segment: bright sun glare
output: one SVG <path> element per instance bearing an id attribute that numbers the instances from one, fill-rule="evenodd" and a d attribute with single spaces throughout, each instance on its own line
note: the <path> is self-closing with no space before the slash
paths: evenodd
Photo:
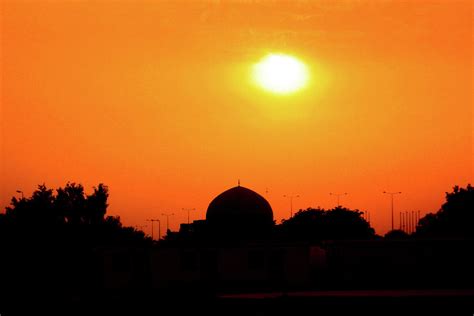
<path id="1" fill-rule="evenodd" d="M 253 67 L 253 78 L 258 85 L 271 92 L 281 94 L 286 94 L 294 92 L 302 88 L 307 84 L 309 77 L 308 69 L 305 64 L 296 58 L 289 55 L 272 53 L 266 56 Z"/>

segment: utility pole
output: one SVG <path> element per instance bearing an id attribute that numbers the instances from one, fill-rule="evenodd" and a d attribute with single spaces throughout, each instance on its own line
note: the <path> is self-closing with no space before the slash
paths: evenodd
<path id="1" fill-rule="evenodd" d="M 406 212 L 402 212 L 403 220 L 403 224 L 404 230 L 403 228 L 404 232 L 408 233 L 407 232 L 407 219 Z"/>
<path id="2" fill-rule="evenodd" d="M 408 228 L 409 226 L 408 231 L 410 235 L 413 231 L 413 216 L 412 218 L 413 213 L 412 211 L 410 215 L 410 211 L 408 211 L 406 212 L 408 219 Z"/>
<path id="3" fill-rule="evenodd" d="M 333 195 L 337 197 L 337 207 L 340 207 L 340 196 L 343 196 L 349 194 L 345 192 L 346 193 L 330 193 L 328 194 Z"/>
<path id="4" fill-rule="evenodd" d="M 195 211 L 195 208 L 182 208 L 182 210 L 187 211 L 187 222 L 189 225 L 190 221 L 190 211 Z M 240 185 L 240 179 L 239 181 L 239 187 Z"/>
<path id="5" fill-rule="evenodd" d="M 403 212 L 400 212 L 401 220 L 401 230 L 404 231 L 405 231 L 404 215 Z"/>
<path id="6" fill-rule="evenodd" d="M 411 234 L 412 230 L 412 220 L 409 210 L 407 213 L 408 217 L 408 221 L 409 227 L 408 232 L 409 230 L 409 234 Z"/>
<path id="7" fill-rule="evenodd" d="M 159 232 L 158 240 L 162 239 L 161 238 L 161 223 L 159 219 L 148 219 L 150 220 L 145 220 L 151 222 L 151 228 L 152 236 L 152 240 L 154 240 L 154 231 L 153 227 L 154 222 L 158 222 L 158 226 Z"/>
<path id="8" fill-rule="evenodd" d="M 420 210 L 418 210 L 417 213 L 416 228 L 419 224 L 420 218 Z"/>
<path id="9" fill-rule="evenodd" d="M 290 199 L 290 218 L 294 217 L 293 216 L 293 198 L 297 198 L 301 196 L 298 195 L 284 195 L 282 196 Z"/>
<path id="10" fill-rule="evenodd" d="M 394 230 L 394 195 L 399 194 L 401 194 L 401 192 L 389 192 L 383 191 L 384 194 L 389 194 L 391 197 L 391 230 Z"/>
<path id="11" fill-rule="evenodd" d="M 407 210 L 405 213 L 405 221 L 406 229 L 406 233 L 409 234 L 409 215 Z"/>
<path id="12" fill-rule="evenodd" d="M 167 231 L 169 231 L 169 217 L 174 215 L 174 213 L 168 213 L 170 214 L 164 213 L 162 213 L 162 216 L 166 216 L 166 223 Z"/>

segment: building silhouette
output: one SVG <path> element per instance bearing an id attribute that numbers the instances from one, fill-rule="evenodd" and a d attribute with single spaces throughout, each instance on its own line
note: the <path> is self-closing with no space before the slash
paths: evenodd
<path id="1" fill-rule="evenodd" d="M 188 224 L 181 224 L 179 232 L 171 233 L 150 251 L 151 286 L 159 289 L 208 288 L 232 291 L 249 288 L 266 290 L 308 286 L 312 279 L 310 265 L 324 266 L 324 251 L 317 245 L 309 245 L 305 243 L 290 243 L 275 239 L 273 213 L 271 206 L 265 198 L 252 190 L 239 185 L 221 193 L 211 201 L 208 207 L 205 220 L 198 220 Z M 115 285 L 128 286 L 133 279 L 132 275 L 118 271 L 116 275 L 113 269 L 106 269 L 114 266 L 131 267 L 135 264 L 116 265 L 109 259 L 105 270 L 106 280 L 110 280 Z"/>
<path id="2" fill-rule="evenodd" d="M 179 232 L 171 233 L 166 238 L 144 252 L 134 249 L 104 250 L 104 283 L 113 288 L 127 288 L 145 284 L 157 290 L 209 289 L 222 292 L 256 290 L 266 291 L 339 288 L 352 289 L 368 288 L 381 289 L 431 287 L 465 287 L 474 277 L 468 268 L 474 261 L 470 253 L 465 251 L 473 242 L 458 240 L 432 241 L 428 240 L 357 239 L 312 241 L 286 239 L 275 233 L 272 208 L 262 196 L 247 188 L 237 186 L 225 191 L 212 200 L 208 207 L 205 220 L 198 220 L 188 224 L 182 224 Z"/>
<path id="3" fill-rule="evenodd" d="M 176 241 L 205 241 L 208 243 L 219 243 L 240 242 L 246 240 L 260 240 L 270 238 L 274 225 L 272 208 L 266 199 L 257 193 L 247 188 L 238 185 L 221 193 L 211 201 L 208 207 L 205 220 L 198 220 L 188 224 L 181 224 L 179 233 L 171 234 L 170 238 Z"/>

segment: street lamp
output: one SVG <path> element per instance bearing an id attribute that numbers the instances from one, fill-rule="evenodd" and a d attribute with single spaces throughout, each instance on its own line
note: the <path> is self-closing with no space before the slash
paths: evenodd
<path id="1" fill-rule="evenodd" d="M 337 207 L 340 207 L 340 196 L 343 196 L 349 194 L 345 192 L 346 193 L 330 193 L 328 194 L 333 195 L 337 197 Z"/>
<path id="2" fill-rule="evenodd" d="M 23 191 L 19 190 L 16 190 L 16 192 L 21 194 L 21 198 L 24 199 L 24 195 Z"/>
<path id="3" fill-rule="evenodd" d="M 152 240 L 154 240 L 154 231 L 153 227 L 154 222 L 158 222 L 159 236 L 158 240 L 162 239 L 161 238 L 161 223 L 159 219 L 148 219 L 150 220 L 145 220 L 151 222 L 151 228 L 152 236 Z"/>
<path id="4" fill-rule="evenodd" d="M 174 215 L 174 213 L 166 214 L 168 213 L 162 213 L 162 216 L 166 216 L 166 223 L 167 231 L 169 231 L 169 217 Z"/>
<path id="5" fill-rule="evenodd" d="M 293 198 L 297 198 L 301 196 L 298 195 L 284 195 L 282 196 L 290 199 L 290 218 L 294 217 L 293 216 Z"/>
<path id="6" fill-rule="evenodd" d="M 190 221 L 190 211 L 194 211 L 196 209 L 194 208 L 182 208 L 182 210 L 187 211 L 187 222 L 189 225 Z"/>
<path id="7" fill-rule="evenodd" d="M 389 192 L 383 191 L 383 194 L 387 194 L 391 195 L 391 230 L 394 230 L 394 195 L 399 194 L 401 194 L 401 192 Z"/>

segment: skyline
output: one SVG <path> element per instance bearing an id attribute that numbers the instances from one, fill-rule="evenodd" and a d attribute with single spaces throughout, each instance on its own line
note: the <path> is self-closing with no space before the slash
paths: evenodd
<path id="1" fill-rule="evenodd" d="M 181 208 L 197 208 L 191 219 L 204 218 L 208 204 L 218 193 L 237 185 L 237 181 L 261 194 L 271 203 L 277 222 L 290 215 L 289 200 L 282 195 L 300 195 L 293 203 L 293 212 L 310 207 L 333 208 L 337 201 L 329 192 L 348 192 L 341 199 L 341 206 L 370 212 L 372 225 L 379 235 L 390 229 L 390 198 L 381 192 L 402 191 L 395 199 L 395 229 L 399 212 L 420 210 L 422 215 L 437 211 L 454 185 L 464 186 L 473 182 L 472 73 L 472 6 L 470 1 L 409 3 L 400 1 L 274 2 L 229 2 L 199 1 L 183 6 L 178 3 L 124 2 L 32 2 L 4 1 L 1 5 L 1 123 L 0 204 L 2 212 L 19 189 L 28 197 L 39 183 L 55 189 L 69 181 L 83 184 L 87 192 L 100 182 L 110 187 L 110 214 L 120 216 L 126 226 L 144 226 L 146 219 L 161 218 L 162 213 L 172 212 L 170 228 L 177 231 L 179 223 L 187 223 L 187 212 Z M 292 54 L 304 62 L 312 74 L 307 88 L 292 95 L 274 96 L 252 86 L 250 73 L 253 65 L 271 52 Z"/>
<path id="2" fill-rule="evenodd" d="M 153 236 L 152 222 L 158 222 L 158 236 L 164 237 L 169 226 L 172 231 L 179 231 L 181 224 L 191 223 L 196 220 L 204 220 L 206 217 L 207 206 L 201 210 L 194 208 L 183 208 L 175 210 L 170 209 L 166 210 L 159 214 L 154 212 L 151 216 L 153 219 L 147 218 L 137 222 L 135 225 L 129 225 L 135 228 L 143 231 L 149 236 Z M 321 209 L 331 210 L 339 207 L 344 208 L 361 211 L 363 213 L 362 217 L 372 226 L 373 222 L 369 211 L 346 205 L 341 201 L 341 197 L 347 198 L 350 193 L 334 193 L 330 192 L 329 195 L 337 199 L 334 205 L 323 206 L 319 205 L 312 205 L 305 207 L 301 207 L 295 206 L 297 198 L 301 198 L 301 195 L 282 195 L 281 197 L 287 201 L 288 205 L 288 210 L 281 210 L 281 213 L 289 213 L 279 218 L 275 217 L 276 224 L 280 224 L 284 220 L 288 220 L 299 211 L 304 211 L 308 209 Z M 410 231 L 414 229 L 419 218 L 429 213 L 435 213 L 441 208 L 442 202 L 438 209 L 425 212 L 425 213 L 420 210 L 399 210 L 396 206 L 397 200 L 393 199 L 394 203 L 393 214 L 394 220 L 393 225 L 393 229 L 398 229 Z M 24 191 L 16 190 L 17 198 L 30 198 Z M 262 195 L 270 204 L 268 187 Z M 411 217 L 406 219 L 404 214 L 411 214 L 410 216 L 416 216 L 416 222 L 407 222 L 408 220 L 412 221 Z M 402 194 L 402 192 L 384 192 L 381 194 L 396 195 Z M 186 221 L 181 221 L 182 216 L 181 212 L 186 214 Z M 390 206 L 390 211 L 389 221 L 392 215 L 392 210 Z M 86 193 L 93 192 L 84 188 Z M 236 187 L 240 187 L 240 178 Z M 120 216 L 120 214 L 111 214 L 111 216 Z M 172 218 L 176 217 L 180 219 L 176 221 Z M 145 222 L 151 225 L 143 225 Z M 382 233 L 376 231 L 376 233 L 383 235 Z M 162 220 L 164 226 L 160 225 Z M 168 211 L 174 213 L 165 213 Z M 51 188 L 55 191 L 57 189 Z M 169 219 L 171 216 L 172 220 Z"/>

